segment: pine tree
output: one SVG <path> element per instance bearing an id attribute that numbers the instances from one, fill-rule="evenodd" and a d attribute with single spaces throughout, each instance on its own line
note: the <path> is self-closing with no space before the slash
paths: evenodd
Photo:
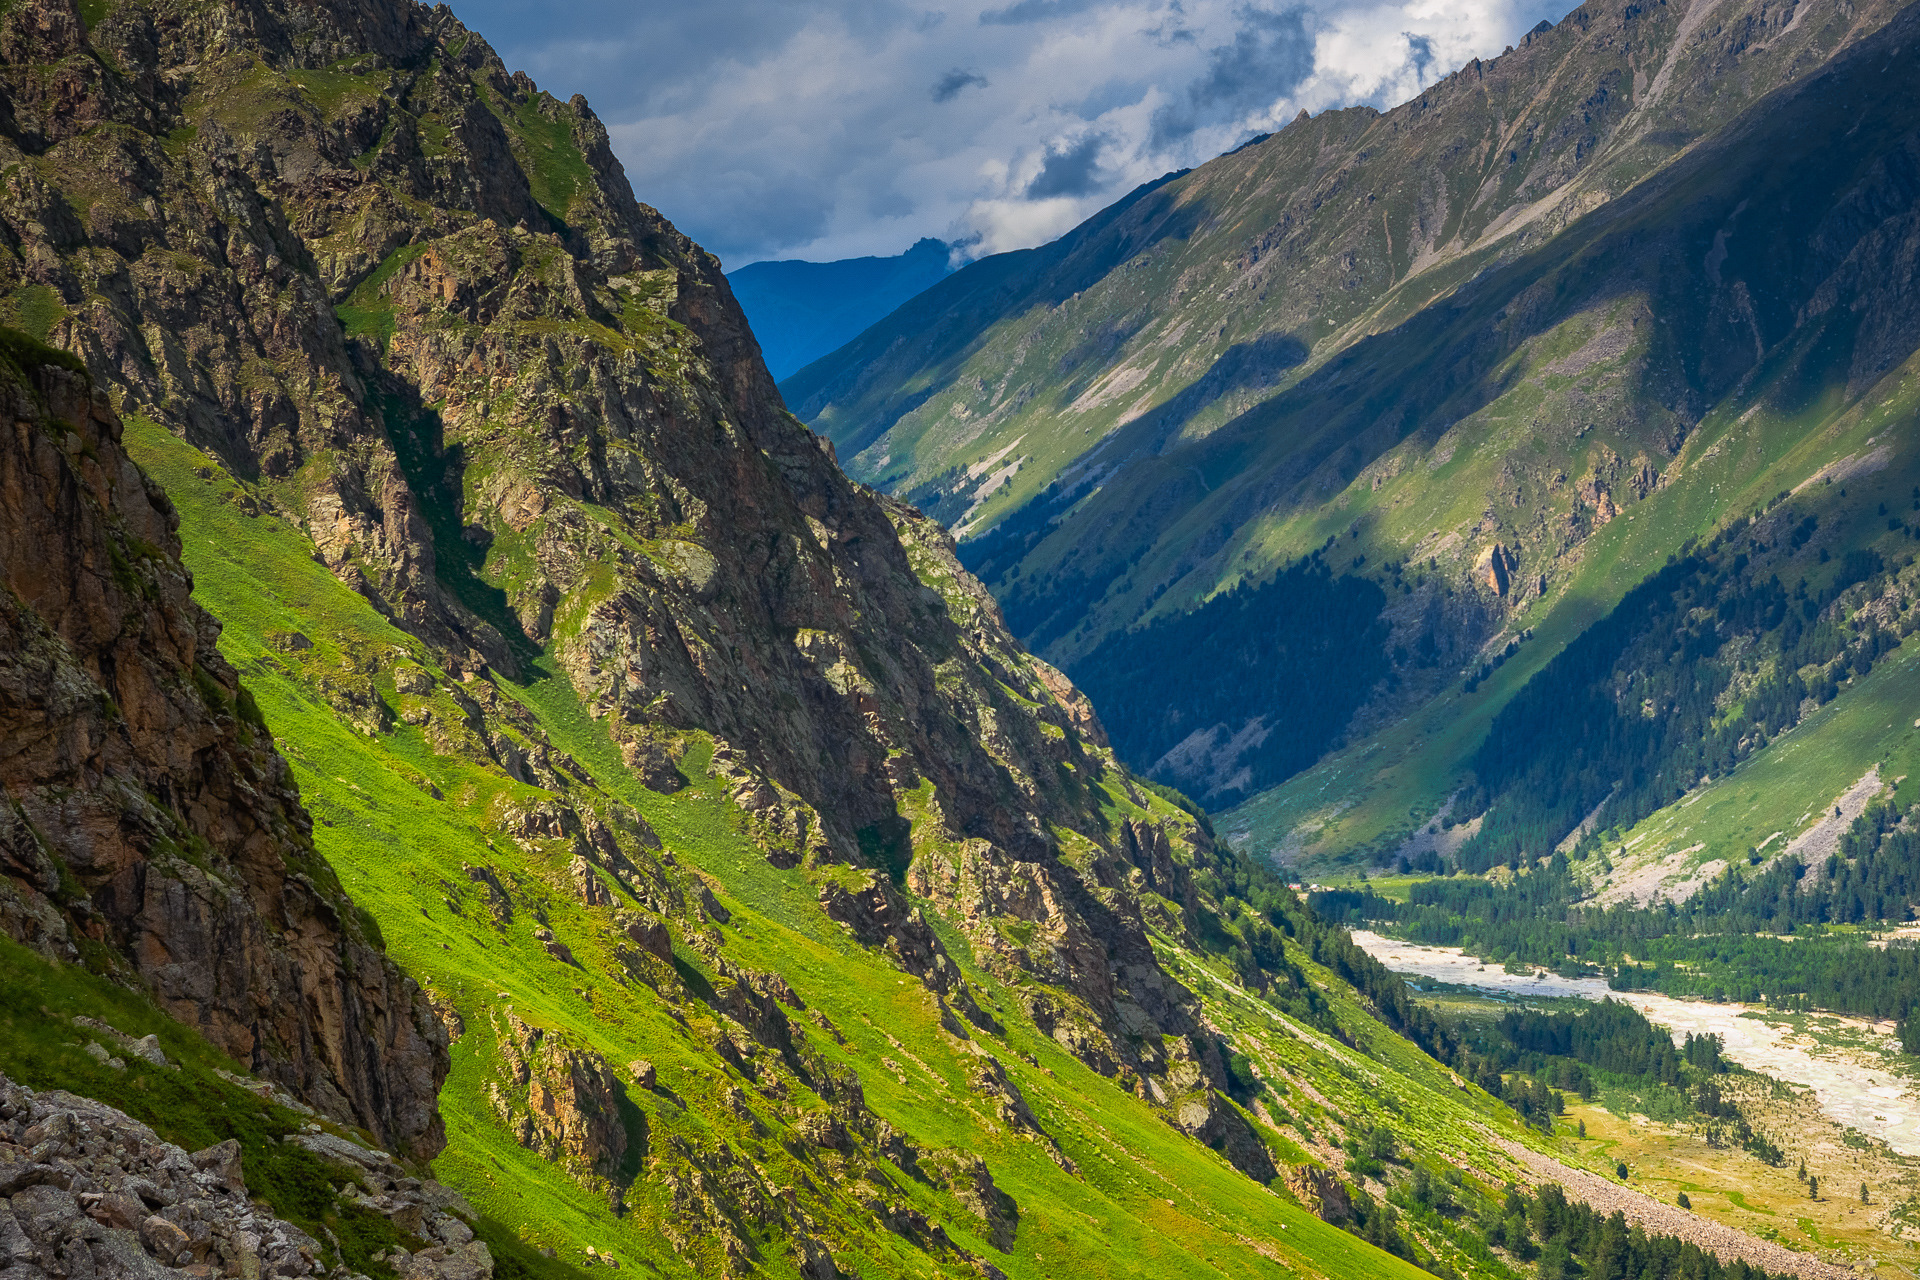
<path id="1" fill-rule="evenodd" d="M 1677 1195 L 1676 1202 L 1677 1206 L 1683 1209 L 1691 1210 L 1691 1204 L 1689 1198 L 1683 1190 Z"/>

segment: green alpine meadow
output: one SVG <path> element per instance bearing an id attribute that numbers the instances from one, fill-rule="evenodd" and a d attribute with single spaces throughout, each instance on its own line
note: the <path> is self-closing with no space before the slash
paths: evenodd
<path id="1" fill-rule="evenodd" d="M 1241 126 L 1298 90 L 1346 11 L 1125 1 L 905 10 L 572 5 L 538 15 L 572 55 L 530 42 L 525 11 L 488 9 L 551 93 L 448 7 L 407 0 L 7 0 L 0 32 L 0 1280 L 585 1280 L 589 1273 L 786 1280 L 1375 1280 L 1830 1280 L 1920 1267 L 1920 608 L 1920 5 L 1871 0 L 1596 0 L 1441 69 L 1427 35 L 1402 34 L 1416 79 L 1269 130 Z M 1057 222 L 1151 159 L 1241 128 L 1233 147 L 1016 247 L 922 211 L 908 254 L 825 257 L 826 234 L 733 273 L 660 211 L 760 205 L 737 119 L 671 79 L 687 50 L 614 39 L 625 21 L 710 46 L 715 77 L 802 31 L 814 63 L 755 92 L 800 114 L 841 92 L 848 136 L 875 121 Z M 1065 87 L 1104 22 L 1202 77 L 1147 94 L 1155 147 L 1124 163 L 1117 124 L 997 167 L 912 112 L 1044 114 L 993 49 L 1041 50 Z M 656 117 L 601 115 L 570 84 L 601 73 L 601 39 L 712 153 L 688 174 Z M 888 117 L 852 105 L 890 30 L 931 42 L 940 70 Z"/>

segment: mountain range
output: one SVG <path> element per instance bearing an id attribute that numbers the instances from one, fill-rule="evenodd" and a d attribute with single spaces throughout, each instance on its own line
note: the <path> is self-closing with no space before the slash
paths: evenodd
<path id="1" fill-rule="evenodd" d="M 1912 301 L 1914 96 L 1900 71 L 1913 17 L 1897 6 L 1848 9 L 1721 3 L 1591 3 L 1385 113 L 1358 107 L 1306 119 L 1195 170 L 1146 186 L 1048 247 L 974 262 L 781 387 L 793 409 L 834 440 L 851 473 L 947 521 L 1019 637 L 1088 688 L 1132 765 L 1193 792 L 1263 850 L 1383 848 L 1433 814 L 1469 779 L 1468 756 L 1506 695 L 1669 554 L 1865 446 L 1872 416 L 1901 399 L 1920 327 Z M 1885 489 L 1920 465 L 1887 437 Z M 1518 654 L 1520 666 L 1485 684 L 1474 673 Z"/>
<path id="2" fill-rule="evenodd" d="M 573 1280 L 598 1267 L 676 1276 L 1543 1276 L 1822 1277 L 1901 1240 L 1904 1208 L 1866 1224 L 1817 1194 L 1838 1167 L 1886 1201 L 1907 1167 L 1724 1058 L 1713 1037 L 1675 1038 L 1624 1004 L 1584 1017 L 1427 998 L 1371 955 L 1352 922 L 1643 988 L 1739 980 L 1878 1019 L 1920 1012 L 1911 948 L 1813 938 L 1730 959 L 1713 928 L 1886 921 L 1908 895 L 1906 640 L 1920 625 L 1912 294 L 1919 145 L 1909 76 L 1920 8 L 1594 5 L 1389 113 L 1334 112 L 1138 191 L 1058 243 L 947 272 L 945 245 L 860 264 L 736 273 L 863 329 L 779 386 L 721 263 L 636 196 L 589 104 L 548 95 L 444 7 L 335 0 L 20 0 L 0 11 L 0 632 L 0 1272 L 9 1280 Z M 1645 1118 L 1757 1198 L 1698 1211 L 1628 1167 L 1661 1159 Z M 1275 849 L 1404 876 L 1309 891 L 1266 856 Z M 1700 930 L 1627 902 L 1647 875 L 1689 880 Z M 1779 1198 L 1791 1156 L 1816 1162 L 1805 1214 Z M 1622 907 L 1589 929 L 1577 903 L 1613 894 Z"/>
<path id="3" fill-rule="evenodd" d="M 866 257 L 826 262 L 791 260 L 754 262 L 728 273 L 728 281 L 760 344 L 767 369 L 777 380 L 788 376 L 844 345 L 904 302 L 950 274 L 954 246 L 926 237 L 902 254 L 889 257 Z"/>

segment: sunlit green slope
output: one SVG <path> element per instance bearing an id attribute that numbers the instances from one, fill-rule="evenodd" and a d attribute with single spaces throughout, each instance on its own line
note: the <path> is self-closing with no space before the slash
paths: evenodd
<path id="1" fill-rule="evenodd" d="M 1116 1082 L 1096 1075 L 1031 1026 L 1009 988 L 965 960 L 966 976 L 1007 1031 L 998 1037 L 943 1018 L 929 991 L 824 916 L 817 882 L 844 869 L 774 869 L 696 751 L 680 763 L 692 784 L 669 796 L 644 789 L 559 678 L 497 684 L 568 762 L 573 802 L 659 833 L 662 871 L 688 888 L 688 913 L 672 920 L 672 964 L 641 957 L 615 921 L 642 904 L 601 871 L 606 906 L 581 901 L 571 842 L 525 826 L 546 793 L 433 747 L 407 721 L 415 697 L 451 698 L 453 688 L 420 647 L 313 563 L 297 530 L 246 510 L 239 487 L 196 451 L 149 425 L 128 430 L 135 453 L 178 503 L 197 595 L 224 623 L 222 649 L 242 672 L 297 773 L 321 849 L 381 925 L 390 949 L 462 1026 L 443 1103 L 451 1142 L 435 1170 L 501 1223 L 579 1263 L 588 1245 L 664 1275 L 751 1264 L 780 1275 L 801 1265 L 791 1240 L 813 1238 L 862 1274 L 922 1274 L 978 1258 L 1012 1275 L 1382 1275 L 1403 1265 L 1299 1209 L 1280 1184 L 1264 1188 L 1173 1128 Z M 1492 1133 L 1517 1134 L 1517 1121 L 1483 1095 L 1459 1093 L 1444 1071 L 1336 993 L 1341 1019 L 1377 1057 L 1340 1046 L 1240 992 L 1199 957 L 1167 944 L 1166 961 L 1196 984 L 1228 1037 L 1287 1098 L 1261 1126 L 1279 1162 L 1327 1161 L 1327 1141 L 1389 1122 L 1428 1160 L 1456 1151 L 1498 1176 Z M 510 1015 L 609 1065 L 621 1082 L 622 1161 L 597 1173 L 519 1144 L 489 1094 L 510 1085 L 501 1046 Z M 741 1033 L 739 993 L 755 972 L 779 974 L 794 990 L 782 1016 L 805 1076 Z M 1016 1225 L 997 1244 L 980 1196 L 952 1171 L 978 1155 L 1017 1208 Z M 1023 1094 L 1039 1131 L 1021 1125 L 980 1084 L 989 1054 Z M 920 1178 L 901 1168 L 890 1132 L 917 1147 Z M 838 1115 L 851 1135 L 820 1146 L 819 1116 Z M 1117 789 L 1108 801 L 1116 818 L 1138 810 Z M 637 1060 L 653 1064 L 653 1087 L 636 1084 Z M 958 933 L 935 922 L 957 956 L 967 954 Z M 468 869 L 488 868 L 503 896 Z M 690 902 L 708 884 L 717 906 Z M 572 957 L 556 960 L 540 929 Z"/>

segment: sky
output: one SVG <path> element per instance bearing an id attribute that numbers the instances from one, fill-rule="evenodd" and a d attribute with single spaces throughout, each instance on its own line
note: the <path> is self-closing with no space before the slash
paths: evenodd
<path id="1" fill-rule="evenodd" d="M 1558 21 L 1569 0 L 642 0 L 464 0 L 455 11 L 506 60 L 560 98 L 583 92 L 606 125 L 636 192 L 734 269 L 767 258 L 833 259 L 898 253 L 927 235 L 956 243 L 959 259 L 1037 245 L 1056 237 L 1143 181 L 1202 162 L 1306 112 L 1362 104 L 1388 109 L 1472 59 L 1496 55 L 1542 18 Z"/>

